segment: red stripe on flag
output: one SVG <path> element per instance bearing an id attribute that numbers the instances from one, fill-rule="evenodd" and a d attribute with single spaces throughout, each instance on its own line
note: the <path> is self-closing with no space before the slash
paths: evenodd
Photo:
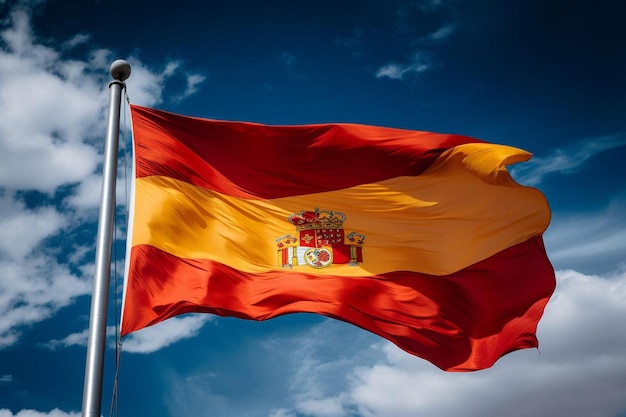
<path id="1" fill-rule="evenodd" d="M 126 334 L 177 315 L 192 312 L 203 312 L 254 320 L 264 320 L 281 315 L 298 312 L 316 313 L 351 323 L 388 339 L 406 351 L 421 357 L 447 371 L 468 371 L 489 367 L 501 356 L 514 350 L 537 346 L 536 329 L 544 308 L 555 287 L 554 271 L 546 255 L 541 236 L 514 246 L 449 276 L 434 276 L 403 271 L 367 277 L 346 277 L 310 275 L 295 270 L 270 272 L 262 274 L 246 274 L 210 260 L 181 259 L 150 246 L 141 245 L 132 248 L 132 262 L 133 280 L 127 284 L 122 330 Z"/>
<path id="2" fill-rule="evenodd" d="M 351 124 L 335 124 L 292 126 L 272 126 L 250 123 L 219 121 L 189 117 L 138 106 L 132 104 L 133 131 L 136 148 L 136 177 L 156 175 L 166 176 L 236 197 L 269 199 L 336 190 L 398 177 L 420 175 L 445 150 L 461 144 L 483 142 L 466 136 Z"/>

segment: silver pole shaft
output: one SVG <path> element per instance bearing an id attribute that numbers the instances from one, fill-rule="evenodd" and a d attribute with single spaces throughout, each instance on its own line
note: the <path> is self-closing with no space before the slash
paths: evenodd
<path id="1" fill-rule="evenodd" d="M 111 82 L 109 86 L 110 91 L 109 102 L 107 131 L 105 145 L 101 202 L 96 245 L 95 273 L 91 307 L 89 333 L 84 383 L 82 417 L 101 417 L 101 411 L 103 372 L 104 355 L 106 346 L 106 333 L 110 278 L 111 252 L 116 200 L 115 196 L 117 169 L 121 98 L 124 75 L 117 81 Z"/>

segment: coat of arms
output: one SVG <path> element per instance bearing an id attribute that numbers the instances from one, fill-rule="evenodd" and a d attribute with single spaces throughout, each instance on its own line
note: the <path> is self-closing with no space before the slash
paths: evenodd
<path id="1" fill-rule="evenodd" d="M 296 235 L 287 234 L 276 239 L 278 250 L 278 264 L 284 268 L 289 268 L 300 265 L 306 265 L 313 268 L 324 268 L 334 264 L 346 264 L 354 266 L 363 261 L 363 243 L 366 236 L 355 231 L 345 235 L 343 225 L 347 216 L 342 212 L 327 210 L 321 210 L 317 208 L 313 211 L 303 211 L 299 213 L 292 213 L 287 220 L 294 225 L 296 230 Z"/>

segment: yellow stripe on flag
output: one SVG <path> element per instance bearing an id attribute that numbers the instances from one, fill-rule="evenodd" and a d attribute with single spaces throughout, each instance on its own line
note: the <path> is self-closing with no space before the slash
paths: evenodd
<path id="1" fill-rule="evenodd" d="M 367 235 L 363 247 L 363 262 L 356 266 L 332 265 L 332 274 L 339 276 L 368 276 L 394 271 L 412 271 L 436 275 L 446 275 L 464 268 L 543 232 L 549 223 L 550 215 L 546 200 L 538 190 L 520 186 L 511 179 L 503 165 L 528 159 L 529 153 L 512 147 L 489 144 L 466 144 L 447 150 L 424 174 L 414 177 L 399 177 L 377 183 L 365 184 L 336 191 L 264 200 L 236 198 L 167 177 L 145 177 L 136 179 L 136 201 L 132 245 L 148 244 L 183 259 L 210 259 L 244 272 L 258 273 L 278 269 L 276 239 L 288 233 L 295 235 L 295 226 L 288 221 L 289 214 L 316 209 L 340 211 L 346 214 L 345 233 L 353 231 Z M 309 274 L 327 274 L 328 270 L 304 267 Z"/>

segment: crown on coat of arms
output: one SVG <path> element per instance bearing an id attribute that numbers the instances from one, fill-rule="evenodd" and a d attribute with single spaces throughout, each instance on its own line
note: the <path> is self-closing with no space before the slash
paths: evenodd
<path id="1" fill-rule="evenodd" d="M 296 226 L 296 230 L 320 229 L 333 228 L 343 228 L 343 224 L 346 219 L 346 215 L 340 211 L 322 210 L 317 208 L 313 211 L 303 211 L 299 213 L 292 213 L 287 220 Z"/>

